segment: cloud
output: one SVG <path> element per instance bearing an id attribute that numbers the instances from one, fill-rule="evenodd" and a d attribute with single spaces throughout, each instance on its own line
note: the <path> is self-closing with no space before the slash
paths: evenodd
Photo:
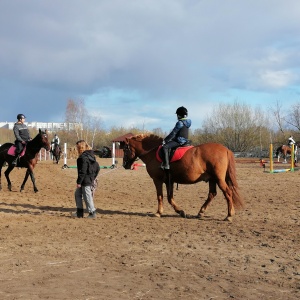
<path id="1" fill-rule="evenodd" d="M 289 92 L 290 101 L 296 101 L 295 93 L 291 98 L 290 89 L 299 83 L 300 13 L 297 0 L 278 1 L 256 0 L 249 2 L 235 0 L 219 1 L 168 0 L 112 1 L 91 0 L 84 2 L 77 0 L 52 1 L 20 0 L 2 0 L 0 4 L 0 85 L 2 93 L 2 101 L 11 105 L 0 111 L 0 119 L 13 118 L 21 110 L 24 114 L 29 108 L 33 118 L 38 121 L 62 121 L 67 98 L 84 98 L 93 112 L 97 111 L 108 127 L 115 124 L 144 124 L 148 126 L 168 128 L 173 118 L 172 111 L 186 102 L 197 120 L 202 120 L 218 101 L 230 101 L 248 93 L 257 98 L 264 96 L 275 101 L 277 93 Z"/>

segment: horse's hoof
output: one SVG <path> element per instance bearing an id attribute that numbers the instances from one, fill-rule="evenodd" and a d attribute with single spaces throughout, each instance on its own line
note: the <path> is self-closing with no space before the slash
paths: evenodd
<path id="1" fill-rule="evenodd" d="M 225 221 L 230 222 L 232 222 L 233 218 L 231 217 L 227 217 L 223 220 Z"/>
<path id="2" fill-rule="evenodd" d="M 204 215 L 203 213 L 199 213 L 196 217 L 198 219 L 203 219 Z"/>
<path id="3" fill-rule="evenodd" d="M 182 218 L 186 218 L 187 217 L 184 211 L 183 210 L 179 212 L 179 213 Z"/>
<path id="4" fill-rule="evenodd" d="M 154 216 L 160 218 L 161 216 L 161 214 L 159 213 L 155 213 Z"/>
<path id="5" fill-rule="evenodd" d="M 34 192 L 37 193 L 38 191 L 38 189 L 34 189 Z"/>

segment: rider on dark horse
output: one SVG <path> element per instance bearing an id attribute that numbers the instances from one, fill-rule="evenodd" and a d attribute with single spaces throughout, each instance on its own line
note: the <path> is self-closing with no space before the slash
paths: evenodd
<path id="1" fill-rule="evenodd" d="M 13 165 L 17 165 L 17 162 L 20 156 L 20 155 L 27 143 L 27 142 L 31 140 L 29 131 L 27 127 L 24 123 L 26 118 L 24 114 L 19 114 L 17 115 L 17 119 L 18 121 L 14 124 L 13 131 L 16 139 L 15 142 L 16 149 L 15 153 L 16 157 L 13 161 L 12 163 Z"/>
<path id="2" fill-rule="evenodd" d="M 162 169 L 169 170 L 170 168 L 169 161 L 169 157 L 172 149 L 175 148 L 189 144 L 188 135 L 189 129 L 191 125 L 191 120 L 187 118 L 188 114 L 188 110 L 185 107 L 181 106 L 176 111 L 178 121 L 177 121 L 175 126 L 174 128 L 170 133 L 163 141 L 162 147 L 164 154 L 164 161 L 161 166 Z"/>
<path id="3" fill-rule="evenodd" d="M 57 135 L 56 133 L 54 136 L 54 137 L 51 142 L 51 152 L 53 153 L 55 149 L 55 148 L 57 144 L 59 147 L 60 141 L 60 140 L 58 136 Z"/>

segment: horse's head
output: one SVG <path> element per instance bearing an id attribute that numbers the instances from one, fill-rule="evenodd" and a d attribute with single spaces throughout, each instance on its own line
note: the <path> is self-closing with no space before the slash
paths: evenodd
<path id="1" fill-rule="evenodd" d="M 45 132 L 40 129 L 39 130 L 39 134 L 40 142 L 43 148 L 44 148 L 48 151 L 49 151 L 51 147 L 50 148 L 50 143 L 48 139 L 48 134 L 47 129 Z"/>
<path id="2" fill-rule="evenodd" d="M 130 169 L 135 160 L 139 157 L 144 156 L 152 150 L 157 149 L 158 146 L 162 144 L 163 139 L 162 138 L 152 134 L 149 135 L 145 134 L 139 134 L 141 135 L 137 135 L 130 138 L 126 138 L 125 143 L 125 145 L 123 149 L 124 153 L 123 162 L 123 167 L 126 169 Z"/>
<path id="3" fill-rule="evenodd" d="M 126 138 L 125 143 L 125 145 L 123 149 L 124 154 L 123 159 L 123 167 L 126 169 L 131 169 L 131 167 L 134 162 L 137 158 L 137 157 L 135 149 L 132 144 L 130 138 Z"/>

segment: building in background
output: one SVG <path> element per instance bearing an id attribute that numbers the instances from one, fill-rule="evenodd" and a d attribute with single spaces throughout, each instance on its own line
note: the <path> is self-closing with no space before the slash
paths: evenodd
<path id="1" fill-rule="evenodd" d="M 64 130 L 68 131 L 75 130 L 82 130 L 83 128 L 82 123 L 70 123 L 64 122 L 64 123 L 44 122 L 25 122 L 26 126 L 27 124 L 28 129 L 32 128 L 37 129 L 41 128 L 42 129 L 50 131 L 48 132 Z M 0 122 L 0 128 L 14 129 L 13 128 L 15 122 Z"/>

